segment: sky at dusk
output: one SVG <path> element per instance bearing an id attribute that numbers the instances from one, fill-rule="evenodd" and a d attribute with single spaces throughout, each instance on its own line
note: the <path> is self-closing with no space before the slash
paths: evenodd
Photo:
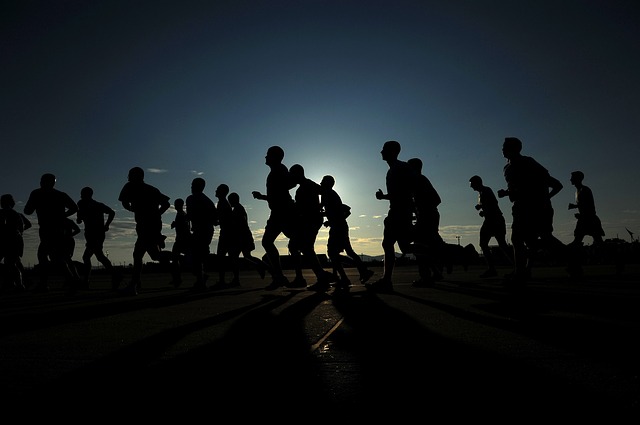
<path id="1" fill-rule="evenodd" d="M 116 200 L 132 166 L 144 168 L 146 180 L 174 200 L 189 196 L 191 179 L 199 175 L 208 182 L 205 191 L 213 200 L 216 186 L 225 182 L 247 208 L 256 241 L 256 256 L 264 253 L 259 242 L 269 213 L 266 202 L 252 199 L 251 190 L 265 191 L 265 152 L 272 144 L 285 149 L 285 165 L 302 164 L 308 177 L 319 182 L 324 175 L 333 175 L 342 200 L 353 208 L 350 221 L 352 243 L 358 253 L 378 256 L 388 202 L 375 199 L 375 191 L 384 187 L 387 165 L 379 153 L 385 140 L 398 140 L 402 147 L 399 159 L 422 158 L 425 172 L 442 197 L 440 233 L 447 242 L 477 245 L 481 219 L 474 208 L 478 195 L 469 186 L 469 178 L 477 173 L 495 191 L 504 187 L 502 143 L 507 135 L 521 138 L 524 154 L 534 157 L 565 185 L 554 199 L 556 237 L 571 242 L 576 211 L 566 209 L 576 194 L 569 181 L 571 171 L 581 170 L 593 192 L 607 238 L 631 239 L 626 228 L 640 236 L 640 118 L 640 4 L 636 1 L 546 0 L 524 1 L 287 0 L 145 1 L 45 1 L 7 0 L 0 5 L 0 139 L 0 192 L 13 194 L 19 212 L 44 172 L 57 175 L 57 187 L 78 201 L 82 187 L 92 186 L 95 198 L 117 210 L 105 244 L 112 262 L 130 264 L 135 236 L 133 217 Z M 25 265 L 36 264 L 37 217 L 28 215 L 35 227 L 25 232 Z M 169 227 L 175 213 L 172 208 L 163 217 L 169 249 L 175 235 Z M 328 233 L 324 228 L 317 239 L 317 253 L 325 253 Z M 499 203 L 510 226 L 512 206 L 505 197 Z M 79 234 L 74 258 L 80 260 L 85 239 Z M 278 244 L 285 255 L 285 239 Z M 218 232 L 210 249 L 215 252 Z"/>

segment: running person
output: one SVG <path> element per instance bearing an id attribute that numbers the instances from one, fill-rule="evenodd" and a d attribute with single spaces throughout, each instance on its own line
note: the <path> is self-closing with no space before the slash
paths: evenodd
<path id="1" fill-rule="evenodd" d="M 469 179 L 470 185 L 473 190 L 478 192 L 478 201 L 475 208 L 483 218 L 483 222 L 480 229 L 479 242 L 488 269 L 479 276 L 482 278 L 494 277 L 498 275 L 495 265 L 495 259 L 493 254 L 489 245 L 491 238 L 495 238 L 499 247 L 507 258 L 511 259 L 510 248 L 506 240 L 506 222 L 503 214 L 499 206 L 498 200 L 490 187 L 484 185 L 480 176 L 474 175 Z"/>
<path id="2" fill-rule="evenodd" d="M 366 284 L 367 288 L 379 292 L 393 292 L 393 285 L 392 280 L 395 263 L 395 248 L 396 242 L 403 253 L 410 252 L 412 243 L 413 197 L 415 187 L 416 175 L 407 162 L 397 159 L 402 147 L 397 141 L 386 141 L 383 146 L 381 153 L 382 159 L 388 164 L 389 168 L 386 174 L 386 194 L 380 188 L 376 193 L 377 200 L 389 200 L 389 208 L 384 224 L 382 247 L 384 252 L 384 268 L 382 278 L 370 284 Z"/>

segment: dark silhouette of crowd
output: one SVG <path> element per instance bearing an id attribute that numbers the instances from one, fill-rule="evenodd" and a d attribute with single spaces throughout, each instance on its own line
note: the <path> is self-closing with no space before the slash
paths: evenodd
<path id="1" fill-rule="evenodd" d="M 92 274 L 91 258 L 95 256 L 111 276 L 112 288 L 125 295 L 135 295 L 142 287 L 143 258 L 148 255 L 152 260 L 169 265 L 171 286 L 182 286 L 182 271 L 189 266 L 193 275 L 193 292 L 240 286 L 240 255 L 264 279 L 268 273 L 272 279 L 264 289 L 295 288 L 324 292 L 334 287 L 338 291 L 348 291 L 352 284 L 344 268 L 347 262 L 357 268 L 360 283 L 375 292 L 392 292 L 397 246 L 403 255 L 414 254 L 418 265 L 418 277 L 412 284 L 416 287 L 429 287 L 442 278 L 449 251 L 439 232 L 441 197 L 422 169 L 424 164 L 420 158 L 400 160 L 401 146 L 398 141 L 386 141 L 380 153 L 388 168 L 385 181 L 386 192 L 379 188 L 374 197 L 390 203 L 384 223 L 382 244 L 384 259 L 382 277 L 370 283 L 373 273 L 354 251 L 350 242 L 348 220 L 352 210 L 334 189 L 335 178 L 327 174 L 319 184 L 306 177 L 302 165 L 296 164 L 288 168 L 283 162 L 286 153 L 279 145 L 268 148 L 264 162 L 270 169 L 266 179 L 266 193 L 252 191 L 252 198 L 267 201 L 270 212 L 261 242 L 266 255 L 261 259 L 251 255 L 256 246 L 240 196 L 226 184 L 219 184 L 215 190 L 216 203 L 205 194 L 206 181 L 200 176 L 192 180 L 190 196 L 174 199 L 175 217 L 170 226 L 175 230 L 175 241 L 170 251 L 165 249 L 166 236 L 162 234 L 163 216 L 171 206 L 169 197 L 147 182 L 142 167 L 131 167 L 118 199 L 124 208 L 134 214 L 136 237 L 132 252 L 133 265 L 130 281 L 121 287 L 123 273 L 109 261 L 102 248 L 116 211 L 93 198 L 94 190 L 84 186 L 77 203 L 67 194 L 55 188 L 56 178 L 51 172 L 41 175 L 40 186 L 32 191 L 24 207 L 24 215 L 16 211 L 12 194 L 2 194 L 0 216 L 0 258 L 3 262 L 3 289 L 24 290 L 22 257 L 24 250 L 23 232 L 32 227 L 27 215 L 36 214 L 39 226 L 38 277 L 34 291 L 47 291 L 51 273 L 61 272 L 69 294 L 89 287 Z M 507 287 L 522 286 L 530 279 L 538 251 L 548 251 L 565 261 L 567 271 L 571 277 L 581 276 L 580 251 L 585 236 L 593 237 L 594 245 L 602 245 L 604 235 L 591 189 L 583 184 L 584 174 L 580 171 L 572 171 L 570 181 L 576 188 L 575 202 L 569 204 L 569 209 L 578 209 L 574 241 L 566 246 L 553 235 L 554 211 L 551 200 L 564 186 L 533 158 L 522 154 L 522 142 L 516 137 L 506 137 L 501 150 L 507 161 L 503 171 L 506 188 L 497 191 L 498 198 L 508 198 L 512 205 L 511 246 L 507 242 L 506 221 L 493 190 L 484 185 L 479 175 L 469 178 L 470 187 L 479 194 L 475 208 L 483 219 L 478 241 L 487 267 L 481 278 L 498 278 L 495 256 L 488 242 L 494 237 L 504 257 L 513 265 L 513 271 L 504 276 Z M 288 238 L 288 250 L 294 264 L 295 276 L 291 281 L 284 274 L 279 251 L 274 242 L 281 234 Z M 333 270 L 324 269 L 315 250 L 316 238 L 323 225 L 329 228 L 327 252 Z M 216 255 L 217 283 L 207 286 L 210 248 L 217 226 L 220 232 Z M 82 232 L 78 224 L 84 224 L 85 247 L 82 256 L 83 271 L 79 273 L 72 259 L 75 248 L 74 236 Z M 310 268 L 317 280 L 309 285 L 303 275 L 303 268 Z"/>

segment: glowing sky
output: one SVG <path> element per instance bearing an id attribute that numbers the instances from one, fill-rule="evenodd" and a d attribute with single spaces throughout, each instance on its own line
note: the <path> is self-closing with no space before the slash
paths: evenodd
<path id="1" fill-rule="evenodd" d="M 351 234 L 355 250 L 370 255 L 381 254 L 382 221 L 389 203 L 375 199 L 375 190 L 383 188 L 387 167 L 379 152 L 385 140 L 398 140 L 402 146 L 401 159 L 421 157 L 427 175 L 441 195 L 441 233 L 447 242 L 477 245 L 480 218 L 474 208 L 478 194 L 469 188 L 468 178 L 477 173 L 496 191 L 503 186 L 501 145 L 505 136 L 518 136 L 524 143 L 523 154 L 533 156 L 566 186 L 554 199 L 556 236 L 570 242 L 576 219 L 566 206 L 575 198 L 569 179 L 571 171 L 582 169 L 593 192 L 607 238 L 630 239 L 625 228 L 640 234 L 639 158 L 640 110 L 640 8 L 637 1 L 542 0 L 528 1 L 332 1 L 219 1 L 34 1 L 8 0 L 0 4 L 0 125 L 1 133 L 0 192 L 14 194 L 19 212 L 45 171 L 57 175 L 57 187 L 78 200 L 82 186 L 92 186 L 95 198 L 113 207 L 117 213 L 105 245 L 115 263 L 130 263 L 134 230 L 131 216 L 116 200 L 130 168 L 137 165 L 146 169 L 146 180 L 173 199 L 188 196 L 192 179 L 198 174 L 207 180 L 206 193 L 212 198 L 217 184 L 227 183 L 248 210 L 260 255 L 260 236 L 268 215 L 266 202 L 253 200 L 251 190 L 265 191 L 265 150 L 276 143 L 286 149 L 285 164 L 302 163 L 309 177 L 319 182 L 326 173 L 334 176 L 343 201 L 352 207 Z M 35 264 L 36 228 L 26 232 L 25 264 Z M 165 232 L 171 244 L 173 210 L 164 214 Z M 327 232 L 321 231 L 316 251 L 325 253 Z M 499 201 L 509 224 L 510 204 L 504 198 Z M 76 260 L 82 255 L 83 237 L 77 236 Z"/>

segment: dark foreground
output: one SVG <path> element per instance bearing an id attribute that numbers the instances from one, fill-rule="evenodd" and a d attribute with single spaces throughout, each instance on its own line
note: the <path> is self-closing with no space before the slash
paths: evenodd
<path id="1" fill-rule="evenodd" d="M 3 412 L 19 411 L 23 419 L 33 416 L 94 423 L 114 419 L 156 418 L 190 423 L 199 420 L 275 420 L 288 423 L 342 423 L 389 419 L 396 423 L 437 420 L 475 419 L 515 423 L 534 421 L 604 417 L 619 424 L 618 418 L 637 419 L 640 408 L 640 269 L 631 267 L 619 274 L 606 267 L 587 269 L 581 282 L 567 280 L 562 269 L 537 269 L 532 282 L 522 291 L 506 291 L 500 279 L 480 280 L 480 269 L 456 270 L 432 288 L 413 288 L 410 282 L 417 277 L 415 267 L 397 268 L 395 294 L 371 294 L 358 284 L 348 294 L 318 293 L 301 290 L 263 291 L 268 282 L 247 271 L 240 287 L 192 294 L 189 276 L 181 288 L 169 287 L 167 275 L 145 275 L 140 295 L 124 297 L 111 292 L 107 277 L 97 277 L 91 288 L 70 296 L 54 285 L 49 293 L 1 294 L 0 299 L 0 369 Z"/>

